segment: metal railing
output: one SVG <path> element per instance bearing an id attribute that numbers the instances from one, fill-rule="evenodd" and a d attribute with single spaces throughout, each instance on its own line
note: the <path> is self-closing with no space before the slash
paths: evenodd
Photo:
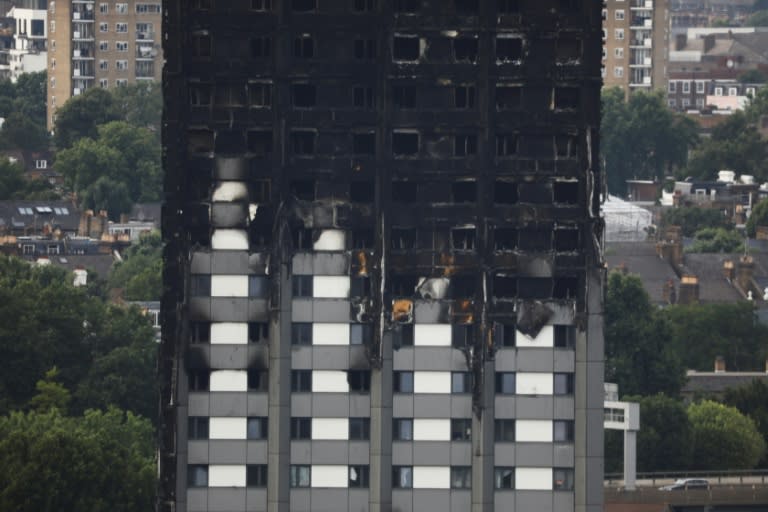
<path id="1" fill-rule="evenodd" d="M 708 480 L 711 485 L 768 485 L 768 470 L 729 470 L 720 472 L 706 471 L 676 471 L 654 472 L 637 472 L 637 487 L 665 485 L 682 478 L 699 478 Z M 605 473 L 604 484 L 609 486 L 618 485 L 623 481 L 623 473 Z"/>

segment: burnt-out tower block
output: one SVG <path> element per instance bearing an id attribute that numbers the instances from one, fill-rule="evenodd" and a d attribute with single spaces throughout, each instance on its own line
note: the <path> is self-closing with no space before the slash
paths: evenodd
<path id="1" fill-rule="evenodd" d="M 160 371 L 162 402 L 160 509 L 164 511 L 381 512 L 602 512 L 603 381 L 601 180 L 598 165 L 601 22 L 600 3 L 586 0 L 168 0 L 164 2 L 165 283 Z"/>

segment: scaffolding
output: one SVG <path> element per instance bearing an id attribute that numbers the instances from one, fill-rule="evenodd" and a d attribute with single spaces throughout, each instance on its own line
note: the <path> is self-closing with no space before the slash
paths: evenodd
<path id="1" fill-rule="evenodd" d="M 649 211 L 610 194 L 602 206 L 602 210 L 605 221 L 606 229 L 605 238 L 606 242 L 639 242 L 647 240 L 649 229 L 652 225 L 653 214 Z"/>

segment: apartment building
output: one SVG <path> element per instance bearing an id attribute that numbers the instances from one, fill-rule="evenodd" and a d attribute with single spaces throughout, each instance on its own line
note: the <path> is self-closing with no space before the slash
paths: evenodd
<path id="1" fill-rule="evenodd" d="M 665 79 L 669 26 L 667 0 L 603 0 L 603 78 L 605 87 L 621 87 L 627 95 L 636 90 L 646 90 L 663 89 L 666 85 Z"/>
<path id="2" fill-rule="evenodd" d="M 157 0 L 98 1 L 90 0 L 50 0 L 49 5 L 49 38 L 48 67 L 49 75 L 47 101 L 48 109 L 48 128 L 52 129 L 57 108 L 64 104 L 70 97 L 81 94 L 91 87 L 111 88 L 144 80 L 160 80 L 163 59 L 159 36 L 161 28 L 161 2 Z"/>
<path id="3" fill-rule="evenodd" d="M 603 458 L 602 222 L 598 214 L 602 185 L 598 168 L 600 4 L 568 0 L 500 1 L 251 0 L 247 1 L 167 0 L 164 30 L 164 165 L 166 170 L 163 235 L 166 244 L 160 358 L 161 413 L 159 511 L 602 512 Z"/>

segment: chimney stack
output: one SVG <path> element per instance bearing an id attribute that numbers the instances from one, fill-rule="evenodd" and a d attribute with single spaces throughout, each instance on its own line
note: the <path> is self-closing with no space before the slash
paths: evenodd
<path id="1" fill-rule="evenodd" d="M 737 270 L 737 284 L 744 294 L 747 294 L 751 287 L 754 268 L 754 261 L 752 257 L 745 254 L 744 256 L 740 257 Z"/>
<path id="2" fill-rule="evenodd" d="M 684 33 L 680 34 L 677 34 L 675 40 L 675 49 L 676 51 L 680 51 L 684 49 L 686 47 L 687 43 L 687 35 Z"/>
<path id="3" fill-rule="evenodd" d="M 698 278 L 694 275 L 682 275 L 679 288 L 678 303 L 681 304 L 691 304 L 698 303 L 699 299 L 699 287 Z"/>
<path id="4" fill-rule="evenodd" d="M 735 278 L 735 266 L 733 260 L 726 260 L 723 264 L 723 274 L 726 279 L 730 282 Z"/>
<path id="5" fill-rule="evenodd" d="M 726 371 L 726 364 L 725 360 L 723 356 L 718 356 L 715 358 L 714 367 L 714 372 L 717 373 L 725 373 Z"/>

